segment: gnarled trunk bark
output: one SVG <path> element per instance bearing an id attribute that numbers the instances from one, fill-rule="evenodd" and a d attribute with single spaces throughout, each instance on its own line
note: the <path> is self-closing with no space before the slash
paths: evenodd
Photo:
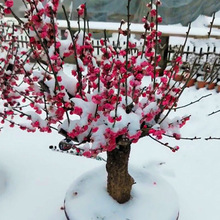
<path id="1" fill-rule="evenodd" d="M 130 148 L 130 144 L 126 144 L 128 145 L 118 145 L 118 147 L 113 150 L 109 152 L 107 152 L 107 160 L 106 169 L 108 174 L 107 181 L 107 190 L 110 196 L 117 201 L 117 202 L 122 204 L 130 200 L 131 194 L 132 185 L 134 184 L 134 180 L 130 175 L 128 172 L 128 164 L 131 146 Z"/>

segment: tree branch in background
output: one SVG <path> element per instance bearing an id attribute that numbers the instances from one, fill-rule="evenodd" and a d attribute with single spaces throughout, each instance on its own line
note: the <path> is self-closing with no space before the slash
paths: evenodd
<path id="1" fill-rule="evenodd" d="M 201 97 L 197 100 L 196 101 L 192 101 L 192 102 L 182 106 L 175 107 L 174 110 L 176 110 L 187 107 L 198 102 L 203 99 L 208 97 L 212 95 L 211 93 L 206 95 L 205 95 Z"/>
<path id="2" fill-rule="evenodd" d="M 188 30 L 187 30 L 185 39 L 184 43 L 181 48 L 180 55 L 181 57 L 183 55 L 184 49 L 188 39 L 191 28 L 191 21 L 188 26 Z"/>
<path id="3" fill-rule="evenodd" d="M 201 140 L 201 137 L 200 137 L 194 136 L 196 137 L 181 137 L 177 139 L 180 140 L 189 140 L 191 141 L 196 140 Z M 163 135 L 170 138 L 175 138 L 176 139 L 174 136 L 165 134 Z"/>
<path id="4" fill-rule="evenodd" d="M 214 111 L 211 113 L 207 115 L 210 116 L 219 112 L 220 112 L 220 110 L 216 110 L 218 111 Z"/>
<path id="5" fill-rule="evenodd" d="M 209 140 L 220 140 L 220 138 L 218 137 L 211 137 L 211 136 L 207 138 L 204 139 L 208 141 Z"/>
<path id="6" fill-rule="evenodd" d="M 178 146 L 174 147 L 172 147 L 167 143 L 165 143 L 157 139 L 150 135 L 149 136 L 150 138 L 162 145 L 168 148 L 174 152 L 175 152 L 180 149 L 179 148 Z"/>
<path id="7" fill-rule="evenodd" d="M 215 18 L 215 13 L 213 13 L 212 21 L 210 23 L 210 29 L 208 33 L 208 38 L 210 38 L 211 33 L 213 26 Z"/>
<path id="8" fill-rule="evenodd" d="M 127 73 L 128 75 L 128 58 L 129 50 L 128 46 L 129 47 L 130 31 L 130 5 L 131 0 L 128 0 L 127 9 L 127 34 L 126 49 L 126 62 L 125 67 L 127 71 L 126 75 Z M 128 81 L 126 76 L 125 83 L 125 100 L 127 106 L 128 104 Z"/>

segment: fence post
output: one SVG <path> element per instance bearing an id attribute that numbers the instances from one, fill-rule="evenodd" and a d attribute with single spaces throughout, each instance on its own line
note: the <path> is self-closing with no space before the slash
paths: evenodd
<path id="1" fill-rule="evenodd" d="M 165 69 L 167 65 L 168 57 L 169 59 L 168 55 L 169 41 L 169 37 L 167 36 L 163 36 L 161 37 L 161 41 L 160 45 L 157 46 L 159 46 L 157 52 L 158 50 L 158 52 L 161 56 L 161 62 L 160 60 L 159 65 L 161 68 L 161 73 L 160 71 L 161 75 Z"/>

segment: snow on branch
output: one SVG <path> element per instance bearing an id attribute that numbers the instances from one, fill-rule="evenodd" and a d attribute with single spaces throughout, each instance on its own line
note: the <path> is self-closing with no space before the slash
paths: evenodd
<path id="1" fill-rule="evenodd" d="M 6 24 L 4 20 L 4 14 L 11 13 L 15 18 L 17 17 L 10 7 L 14 4 L 12 0 L 6 0 L 5 5 L 0 8 L 1 29 L 0 48 L 0 93 L 1 97 L 0 106 L 0 115 L 3 124 L 7 121 L 11 126 L 18 125 L 23 130 L 31 132 L 38 130 L 49 133 L 54 129 L 66 139 L 74 142 L 75 150 L 80 149 L 79 155 L 96 158 L 99 153 L 106 151 L 111 151 L 117 147 L 137 142 L 141 138 L 147 136 L 176 152 L 177 147 L 173 148 L 160 140 L 165 135 L 179 139 L 181 127 L 189 120 L 188 116 L 170 118 L 170 112 L 178 108 L 178 101 L 187 85 L 172 80 L 179 71 L 182 62 L 181 54 L 177 54 L 171 65 L 163 71 L 158 71 L 161 55 L 157 52 L 158 45 L 160 45 L 162 33 L 158 31 L 158 25 L 163 21 L 157 11 L 161 1 L 155 1 L 155 7 L 151 4 L 147 5 L 149 12 L 142 19 L 145 32 L 142 36 L 143 47 L 138 49 L 137 53 L 132 52 L 136 46 L 130 34 L 130 21 L 129 0 L 127 21 L 122 20 L 119 26 L 118 40 L 117 45 L 111 45 L 106 35 L 100 40 L 101 50 L 101 59 L 96 57 L 92 43 L 92 34 L 87 32 L 87 21 L 86 4 L 81 4 L 77 9 L 79 25 L 81 19 L 85 25 L 73 34 L 65 7 L 63 9 L 68 27 L 63 36 L 58 32 L 57 15 L 59 0 L 47 0 L 44 6 L 40 0 L 24 0 L 27 7 L 25 14 L 26 20 L 19 23 L 18 27 L 11 27 L 10 30 L 5 31 Z M 28 48 L 19 48 L 17 37 L 20 33 L 25 33 L 29 39 Z M 119 40 L 122 35 L 126 38 L 126 45 L 119 48 Z M 67 58 L 74 60 L 74 66 L 67 63 Z M 194 76 L 192 72 L 189 78 Z M 26 121 L 25 125 L 20 121 Z"/>

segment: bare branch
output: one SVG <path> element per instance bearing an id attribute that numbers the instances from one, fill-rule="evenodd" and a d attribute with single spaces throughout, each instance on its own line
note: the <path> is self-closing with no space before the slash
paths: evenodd
<path id="1" fill-rule="evenodd" d="M 194 136 L 196 137 L 181 137 L 178 139 L 185 140 L 190 140 L 191 141 L 196 140 L 200 140 L 201 138 L 202 137 L 198 137 Z M 163 134 L 165 136 L 171 138 L 175 138 L 175 137 L 171 135 Z"/>
<path id="2" fill-rule="evenodd" d="M 183 46 L 181 48 L 181 52 L 180 54 L 182 57 L 184 49 L 188 39 L 190 30 L 191 30 L 191 22 L 190 22 L 188 27 L 188 31 L 187 29 L 185 40 Z"/>
<path id="3" fill-rule="evenodd" d="M 78 89 L 81 97 L 83 100 L 82 89 L 82 75 L 78 61 L 76 48 L 75 43 L 76 45 L 76 38 L 73 33 L 71 29 L 70 22 L 68 18 L 66 10 L 64 5 L 62 5 L 62 7 L 65 17 L 65 21 L 66 19 L 68 29 L 71 36 L 72 41 L 73 43 L 74 57 L 76 64 L 78 76 L 79 86 L 77 89 Z M 79 31 L 77 35 L 77 37 L 80 31 L 80 23 L 78 20 Z"/>
<path id="4" fill-rule="evenodd" d="M 50 145 L 49 148 L 49 149 L 54 151 L 57 152 L 69 154 L 76 156 L 82 156 L 82 155 L 85 151 L 82 149 L 75 147 L 75 145 L 71 146 L 73 147 L 69 149 L 70 150 L 64 151 L 60 150 L 57 146 Z M 98 156 L 92 157 L 91 158 L 91 159 L 95 159 L 99 161 L 101 161 L 108 162 L 105 159 L 97 155 Z"/>
<path id="5" fill-rule="evenodd" d="M 126 50 L 126 67 L 125 67 L 128 73 L 128 51 L 130 35 L 130 4 L 131 0 L 128 0 L 127 11 L 127 35 Z M 126 76 L 125 85 L 125 97 L 126 105 L 128 105 L 128 90 L 127 85 L 128 85 L 127 81 L 127 77 Z"/>
<path id="6" fill-rule="evenodd" d="M 167 144 L 169 143 L 166 143 L 162 142 L 150 135 L 149 136 L 150 138 L 164 146 L 168 148 L 174 152 L 178 150 L 179 148 L 172 147 Z"/>
<path id="7" fill-rule="evenodd" d="M 220 112 L 220 110 L 216 110 L 218 111 L 214 111 L 211 113 L 207 115 L 210 116 L 219 112 Z"/>
<path id="8" fill-rule="evenodd" d="M 211 137 L 211 136 L 207 138 L 204 139 L 208 141 L 209 140 L 220 140 L 220 137 Z"/>
<path id="9" fill-rule="evenodd" d="M 187 107 L 198 102 L 204 98 L 208 97 L 213 94 L 211 94 L 211 93 L 207 95 L 205 95 L 201 97 L 197 100 L 196 101 L 192 101 L 192 102 L 185 105 L 174 108 L 174 110 L 175 110 Z M 219 111 L 220 111 L 220 110 L 219 109 Z"/>
<path id="10" fill-rule="evenodd" d="M 155 22 L 156 24 L 156 29 L 155 34 L 156 32 L 155 41 L 156 43 L 154 55 L 154 71 L 153 86 L 155 90 L 156 82 L 156 69 L 157 65 L 156 60 L 157 62 L 157 57 L 158 41 L 158 20 L 157 18 Z M 156 19 L 158 16 L 158 6 L 156 3 Z"/>
<path id="11" fill-rule="evenodd" d="M 213 26 L 215 18 L 215 13 L 213 13 L 212 21 L 210 23 L 210 29 L 208 33 L 208 38 L 210 38 L 211 33 Z"/>

